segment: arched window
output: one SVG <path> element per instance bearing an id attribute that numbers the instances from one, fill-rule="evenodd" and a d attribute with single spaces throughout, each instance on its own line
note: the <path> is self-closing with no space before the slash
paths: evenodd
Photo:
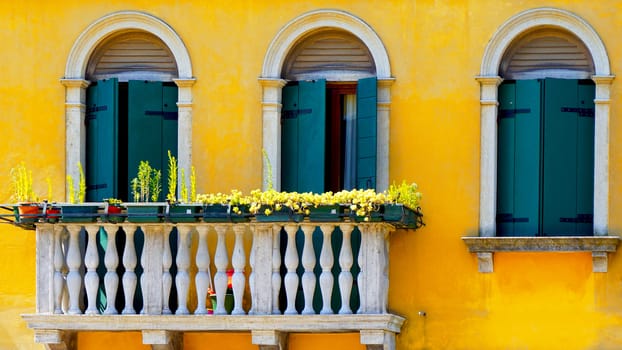
<path id="1" fill-rule="evenodd" d="M 89 184 L 88 195 L 90 201 L 112 196 L 126 199 L 129 195 L 128 182 L 136 163 L 141 160 L 150 160 L 153 143 L 141 141 L 132 134 L 140 132 L 142 139 L 144 135 L 158 135 L 157 139 L 152 140 L 164 150 L 178 150 L 179 166 L 189 172 L 191 161 L 191 146 L 192 86 L 194 82 L 189 55 L 181 39 L 166 23 L 145 13 L 130 11 L 123 11 L 108 15 L 96 21 L 84 30 L 73 45 L 66 65 L 65 76 L 61 81 L 66 88 L 66 172 L 77 179 L 78 161 L 86 165 Z M 175 122 L 176 128 L 163 125 Z"/>
<path id="2" fill-rule="evenodd" d="M 263 146 L 272 162 L 273 183 L 277 189 L 322 191 L 347 187 L 370 187 L 382 190 L 388 188 L 388 148 L 390 91 L 389 87 L 393 80 L 386 51 L 377 35 L 365 22 L 345 12 L 333 10 L 319 10 L 302 15 L 289 23 L 275 36 L 267 52 L 260 81 L 263 86 Z M 357 126 L 356 136 L 348 136 L 348 129 L 352 133 Z M 355 151 L 346 151 L 353 144 Z"/>
<path id="3" fill-rule="evenodd" d="M 481 155 L 480 236 L 511 235 L 526 235 L 607 234 L 608 206 L 608 170 L 609 86 L 613 78 L 610 74 L 608 58 L 602 42 L 594 30 L 584 21 L 574 14 L 558 9 L 540 8 L 523 12 L 511 18 L 499 28 L 487 46 L 478 80 L 481 85 Z M 530 208 L 520 212 L 519 208 Z"/>

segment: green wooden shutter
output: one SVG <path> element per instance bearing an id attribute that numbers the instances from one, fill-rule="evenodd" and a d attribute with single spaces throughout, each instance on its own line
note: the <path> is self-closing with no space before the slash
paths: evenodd
<path id="1" fill-rule="evenodd" d="M 505 82 L 499 86 L 498 136 L 497 157 L 497 203 L 496 207 L 497 213 L 497 226 L 496 232 L 498 236 L 514 236 L 514 226 L 513 222 L 514 212 L 514 164 L 515 124 L 516 86 L 514 82 Z"/>
<path id="2" fill-rule="evenodd" d="M 595 135 L 594 124 L 595 120 L 594 117 L 595 113 L 594 109 L 595 87 L 593 81 L 579 81 L 578 88 L 578 111 L 577 164 L 577 235 L 593 235 L 594 185 L 594 141 Z"/>
<path id="3" fill-rule="evenodd" d="M 162 174 L 163 198 L 166 196 L 167 190 L 166 191 L 169 176 L 168 169 L 168 151 L 170 150 L 173 156 L 178 157 L 178 110 L 176 105 L 178 98 L 178 90 L 176 86 L 171 86 L 165 85 L 161 88 L 163 89 L 162 112 L 162 147 L 161 152 L 162 156 L 161 165 Z M 190 174 L 185 174 L 187 182 L 188 181 Z M 180 190 L 178 187 L 178 194 Z"/>
<path id="4" fill-rule="evenodd" d="M 541 119 L 541 82 L 537 80 L 516 81 L 516 93 L 517 99 L 515 117 L 515 163 L 514 186 L 514 235 L 521 236 L 534 236 L 539 232 L 540 213 L 539 203 L 540 199 L 540 166 L 541 158 L 540 153 Z"/>
<path id="5" fill-rule="evenodd" d="M 377 133 L 377 79 L 374 77 L 361 79 L 358 81 L 357 90 L 356 154 L 356 186 L 361 189 L 372 188 L 376 188 L 376 165 Z"/>
<path id="6" fill-rule="evenodd" d="M 87 89 L 86 128 L 86 157 L 85 172 L 87 189 L 86 196 L 86 201 L 100 201 L 106 198 L 118 196 L 117 183 L 118 159 L 118 86 L 117 78 L 105 80 L 100 80 Z"/>
<path id="7" fill-rule="evenodd" d="M 163 180 L 166 169 L 166 153 L 163 137 L 168 131 L 164 132 L 164 117 L 168 114 L 163 111 L 164 92 L 162 82 L 134 81 L 129 81 L 128 86 L 128 193 L 131 197 L 130 183 L 132 178 L 136 177 L 139 161 L 148 161 L 153 168 L 162 170 Z M 167 145 L 174 143 L 175 147 L 172 151 L 176 152 L 176 137 L 173 143 L 169 135 Z M 162 193 L 160 200 L 164 198 Z"/>
<path id="8" fill-rule="evenodd" d="M 326 80 L 317 80 L 315 81 L 301 81 L 296 85 L 286 86 L 283 90 L 283 105 L 281 122 L 282 134 L 281 140 L 282 144 L 282 170 L 281 179 L 282 189 L 286 191 L 311 192 L 322 193 L 325 189 L 325 154 L 326 132 Z"/>
<path id="9" fill-rule="evenodd" d="M 511 81 L 503 83 L 499 89 L 498 138 L 497 167 L 497 235 L 502 236 L 532 236 L 537 234 L 539 229 L 540 165 L 540 125 L 541 121 L 540 100 L 540 81 L 534 80 L 525 81 Z"/>
<path id="10" fill-rule="evenodd" d="M 594 128 L 593 109 L 594 87 L 589 85 L 580 85 L 577 80 L 545 79 L 545 113 L 543 154 L 544 158 L 543 185 L 543 235 L 573 235 L 592 234 L 593 196 L 593 176 Z"/>
<path id="11" fill-rule="evenodd" d="M 299 89 L 298 85 L 286 85 L 282 91 L 282 97 L 283 105 L 281 115 L 281 186 L 284 191 L 296 191 L 298 187 L 298 122 L 297 118 L 299 109 L 298 98 Z"/>

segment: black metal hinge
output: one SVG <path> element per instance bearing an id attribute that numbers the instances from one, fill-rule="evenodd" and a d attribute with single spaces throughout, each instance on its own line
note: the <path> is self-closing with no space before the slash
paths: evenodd
<path id="1" fill-rule="evenodd" d="M 518 114 L 526 114 L 531 113 L 531 109 L 529 108 L 524 108 L 522 109 L 499 109 L 498 116 L 499 119 L 508 118 L 513 118 Z"/>
<path id="2" fill-rule="evenodd" d="M 161 116 L 166 120 L 177 120 L 178 118 L 178 113 L 176 112 L 155 111 L 145 111 L 145 115 L 154 116 Z"/>
<path id="3" fill-rule="evenodd" d="M 568 107 L 561 107 L 561 112 L 570 113 L 576 113 L 581 117 L 585 117 L 594 118 L 595 113 L 594 108 L 588 108 Z"/>
<path id="4" fill-rule="evenodd" d="M 525 222 L 529 222 L 529 218 L 525 217 L 519 217 L 517 218 L 513 217 L 513 214 L 507 213 L 498 213 L 496 217 L 496 222 L 499 223 L 508 223 L 513 222 L 511 223 L 519 222 L 523 223 Z"/>
<path id="5" fill-rule="evenodd" d="M 560 222 L 567 223 L 593 223 L 593 214 L 578 214 L 577 217 L 571 218 L 565 217 L 560 217 Z"/>
<path id="6" fill-rule="evenodd" d="M 287 110 L 283 110 L 282 113 L 282 119 L 294 119 L 298 117 L 298 115 L 303 114 L 309 114 L 313 113 L 313 110 L 309 108 L 310 109 L 305 109 Z"/>

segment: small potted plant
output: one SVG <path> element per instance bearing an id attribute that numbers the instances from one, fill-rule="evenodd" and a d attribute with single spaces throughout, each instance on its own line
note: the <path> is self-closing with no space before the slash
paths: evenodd
<path id="1" fill-rule="evenodd" d="M 201 206 L 189 203 L 188 193 L 188 189 L 186 181 L 185 170 L 183 169 L 179 170 L 176 159 L 168 150 L 168 182 L 167 207 L 168 219 L 172 222 L 176 223 L 183 222 L 197 222 L 200 218 L 199 211 Z M 192 167 L 190 179 L 191 183 L 192 203 L 196 202 L 196 179 L 194 167 Z M 177 179 L 178 170 L 180 173 L 181 180 L 180 197 L 180 202 L 177 201 L 176 193 L 177 185 Z"/>
<path id="2" fill-rule="evenodd" d="M 249 196 L 245 196 L 241 191 L 235 189 L 227 196 L 230 210 L 229 209 L 230 218 L 232 222 L 245 222 L 250 220 L 251 214 L 249 210 L 251 201 Z"/>
<path id="3" fill-rule="evenodd" d="M 77 188 L 74 188 L 74 181 L 71 175 L 67 175 L 66 179 L 69 192 L 69 204 L 61 204 L 61 221 L 66 222 L 95 222 L 97 219 L 97 212 L 100 205 L 94 204 L 84 204 L 86 193 L 86 183 L 85 176 L 82 165 L 78 161 L 79 179 Z"/>
<path id="4" fill-rule="evenodd" d="M 418 191 L 418 187 L 416 183 L 408 183 L 404 180 L 400 185 L 393 183 L 388 190 L 388 203 L 384 205 L 384 217 L 385 221 L 394 222 L 399 226 L 407 228 L 418 228 L 424 225 L 420 205 L 422 194 Z"/>
<path id="5" fill-rule="evenodd" d="M 45 215 L 47 222 L 52 223 L 57 223 L 60 218 L 61 210 L 60 206 L 56 205 L 53 201 L 52 196 L 52 188 L 51 179 L 47 176 L 46 181 L 48 189 L 47 192 L 47 198 L 48 199 L 44 200 Z"/>
<path id="6" fill-rule="evenodd" d="M 105 205 L 105 214 L 102 218 L 106 221 L 112 223 L 122 223 L 124 220 L 123 209 L 124 209 L 122 200 L 114 198 L 108 198 L 104 199 Z"/>
<path id="7" fill-rule="evenodd" d="M 131 180 L 132 195 L 134 203 L 126 203 L 127 215 L 127 221 L 137 223 L 161 222 L 163 215 L 163 203 L 157 203 L 161 192 L 161 171 L 151 167 L 148 161 L 141 161 L 138 167 L 137 176 Z"/>
<path id="8" fill-rule="evenodd" d="M 11 169 L 10 173 L 11 177 L 11 184 L 13 191 L 12 200 L 18 204 L 14 206 L 15 222 L 22 224 L 32 224 L 38 219 L 42 212 L 33 189 L 32 172 L 26 168 L 25 163 L 21 162 L 19 165 Z"/>
<path id="9" fill-rule="evenodd" d="M 306 208 L 305 212 L 310 221 L 327 222 L 335 222 L 343 220 L 344 206 L 342 206 L 338 203 L 336 198 L 331 191 L 320 194 L 312 193 L 306 193 L 302 194 L 304 203 L 306 203 Z"/>

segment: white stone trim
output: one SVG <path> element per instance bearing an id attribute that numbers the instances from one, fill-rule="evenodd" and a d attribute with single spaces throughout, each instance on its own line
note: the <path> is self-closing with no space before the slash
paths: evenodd
<path id="1" fill-rule="evenodd" d="M 280 190 L 280 178 L 281 170 L 280 157 L 281 151 L 279 118 L 281 108 L 282 88 L 286 82 L 281 76 L 281 71 L 287 55 L 297 42 L 316 30 L 327 28 L 337 28 L 348 32 L 358 37 L 368 48 L 374 60 L 378 82 L 378 114 L 377 190 L 385 190 L 388 186 L 389 154 L 389 144 L 390 86 L 392 81 L 390 65 L 387 52 L 379 37 L 370 26 L 360 19 L 344 11 L 323 9 L 306 13 L 290 21 L 278 32 L 268 48 L 264 61 L 261 76 L 259 80 L 263 88 L 262 108 L 263 122 L 263 146 L 272 162 L 274 179 L 273 184 L 276 189 Z M 265 170 L 262 176 L 265 185 L 267 173 Z"/>
<path id="2" fill-rule="evenodd" d="M 596 84 L 595 109 L 594 217 L 594 235 L 607 235 L 608 230 L 609 168 L 609 123 L 610 85 L 614 77 L 610 72 L 609 59 L 603 43 L 594 29 L 585 21 L 573 13 L 564 10 L 552 8 L 536 8 L 519 13 L 508 20 L 496 31 L 487 46 L 483 57 L 480 74 L 476 79 L 480 82 L 481 151 L 480 178 L 480 217 L 479 230 L 480 236 L 487 237 L 495 236 L 497 143 L 497 88 L 503 79 L 497 75 L 503 55 L 514 40 L 529 31 L 545 27 L 562 29 L 575 35 L 585 44 L 594 62 L 595 74 L 592 78 Z"/>
<path id="3" fill-rule="evenodd" d="M 66 170 L 66 174 L 78 179 L 77 161 L 85 162 L 85 156 L 86 133 L 84 128 L 86 87 L 90 84 L 85 79 L 85 73 L 91 55 L 100 43 L 113 34 L 127 31 L 140 30 L 153 34 L 165 43 L 171 51 L 176 61 L 178 69 L 178 78 L 174 80 L 179 88 L 178 104 L 180 120 L 178 131 L 178 155 L 180 168 L 185 168 L 186 174 L 190 173 L 192 146 L 191 140 L 192 134 L 192 85 L 195 80 L 192 75 L 192 67 L 189 54 L 183 42 L 176 32 L 168 24 L 153 16 L 145 13 L 134 11 L 122 11 L 109 14 L 99 19 L 87 27 L 76 40 L 67 59 L 64 78 L 60 81 L 66 88 Z"/>
<path id="4" fill-rule="evenodd" d="M 610 75 L 610 68 L 608 56 L 603 43 L 594 29 L 584 20 L 575 14 L 565 10 L 554 8 L 535 8 L 520 13 L 512 17 L 499 27 L 486 47 L 481 66 L 480 76 L 497 76 L 499 67 L 504 53 L 516 38 L 529 31 L 544 27 L 564 29 L 578 37 L 586 46 L 592 57 L 596 75 Z"/>

